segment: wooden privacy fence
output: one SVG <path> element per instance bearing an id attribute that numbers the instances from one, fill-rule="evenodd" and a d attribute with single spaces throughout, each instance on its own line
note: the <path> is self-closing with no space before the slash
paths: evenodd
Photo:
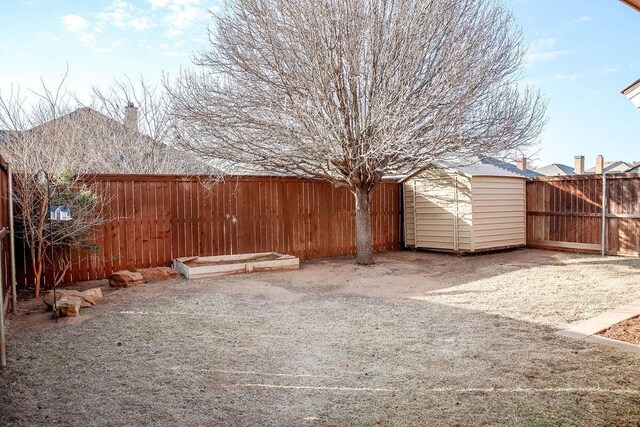
<path id="1" fill-rule="evenodd" d="M 640 255 L 640 174 L 606 174 L 603 187 L 603 175 L 550 177 L 534 178 L 527 182 L 527 244 L 534 247 L 592 252 L 599 252 L 603 250 L 608 254 L 619 255 Z M 603 201 L 605 208 L 603 213 Z"/>
<path id="2" fill-rule="evenodd" d="M 167 175 L 96 175 L 85 179 L 93 184 L 107 204 L 110 220 L 95 230 L 95 242 L 100 246 L 100 252 L 87 256 L 79 257 L 65 278 L 65 282 L 107 278 L 113 271 L 169 265 L 174 258 L 199 255 L 219 255 L 271 251 L 292 254 L 304 259 L 355 254 L 355 208 L 354 197 L 347 189 L 335 187 L 327 182 L 293 178 L 259 177 L 233 177 L 220 182 L 209 183 L 204 178 Z M 400 189 L 398 183 L 382 182 L 375 191 L 372 202 L 373 244 L 376 251 L 399 249 L 400 243 Z M 22 265 L 21 281 L 28 282 L 32 279 L 29 269 Z"/>

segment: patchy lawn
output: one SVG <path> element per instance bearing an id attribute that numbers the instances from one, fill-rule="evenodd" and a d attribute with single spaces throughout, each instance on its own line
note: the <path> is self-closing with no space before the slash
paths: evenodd
<path id="1" fill-rule="evenodd" d="M 0 425 L 348 425 L 497 425 L 637 425 L 640 421 L 640 356 L 616 349 L 558 337 L 553 332 L 567 324 L 640 297 L 638 259 L 588 257 L 531 250 L 521 250 L 490 255 L 463 257 L 424 253 L 399 252 L 379 255 L 373 268 L 356 267 L 349 258 L 305 262 L 300 270 L 152 284 L 110 292 L 103 303 L 84 311 L 80 318 L 50 322 L 45 313 L 23 314 L 9 321 L 9 367 L 0 373 Z"/>

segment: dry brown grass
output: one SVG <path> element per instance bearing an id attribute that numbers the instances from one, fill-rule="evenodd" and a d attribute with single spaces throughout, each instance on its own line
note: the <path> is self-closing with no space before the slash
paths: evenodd
<path id="1" fill-rule="evenodd" d="M 591 318 L 602 312 L 635 300 L 640 299 L 640 258 L 602 257 L 556 253 L 549 253 L 550 262 L 540 264 L 532 263 L 512 270 L 513 263 L 503 262 L 488 264 L 485 268 L 494 270 L 495 274 L 441 290 L 427 291 L 417 299 L 435 302 L 550 326 L 560 329 L 564 328 L 570 323 Z"/>
<path id="2" fill-rule="evenodd" d="M 637 267 L 623 258 L 603 263 L 599 258 L 564 256 L 542 251 L 523 250 L 473 258 L 419 253 L 391 253 L 379 256 L 376 267 L 358 268 L 349 257 L 304 263 L 300 271 L 265 273 L 190 281 L 179 280 L 111 292 L 103 303 L 85 312 L 82 318 L 53 324 L 42 312 L 9 319 L 9 367 L 0 373 L 0 425 L 373 425 L 637 425 L 640 421 L 640 356 L 616 349 L 557 337 L 553 327 L 580 315 L 582 306 L 591 311 L 625 298 L 612 296 L 604 304 L 586 291 L 567 299 L 572 293 L 575 268 L 578 264 L 586 277 L 599 277 L 610 269 L 614 289 L 623 288 Z M 557 302 L 555 309 L 549 296 L 525 310 L 525 303 L 550 293 L 552 284 L 542 275 L 555 277 Z M 475 295 L 478 305 L 438 299 L 466 294 Z M 535 278 L 546 291 L 539 291 L 522 280 Z M 490 307 L 490 302 L 505 298 L 498 308 Z"/>

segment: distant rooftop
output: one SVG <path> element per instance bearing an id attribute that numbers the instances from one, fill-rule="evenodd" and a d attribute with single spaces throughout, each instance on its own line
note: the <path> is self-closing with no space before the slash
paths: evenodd
<path id="1" fill-rule="evenodd" d="M 604 161 L 604 172 L 625 172 L 637 165 L 633 162 L 617 161 Z M 585 170 L 585 174 L 595 174 L 595 166 Z"/>
<path id="2" fill-rule="evenodd" d="M 573 167 L 563 164 L 558 163 L 554 163 L 534 170 L 541 175 L 548 176 L 559 176 L 574 175 L 575 171 Z"/>

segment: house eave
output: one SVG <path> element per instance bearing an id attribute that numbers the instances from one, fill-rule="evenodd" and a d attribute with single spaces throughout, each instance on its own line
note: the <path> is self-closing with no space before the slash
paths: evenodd
<path id="1" fill-rule="evenodd" d="M 621 93 L 624 95 L 628 95 L 630 93 L 634 90 L 638 88 L 640 88 L 640 79 L 638 79 L 630 85 L 624 89 L 623 89 Z"/>
<path id="2" fill-rule="evenodd" d="M 637 11 L 639 11 L 640 13 L 640 0 L 621 0 L 621 1 Z"/>

